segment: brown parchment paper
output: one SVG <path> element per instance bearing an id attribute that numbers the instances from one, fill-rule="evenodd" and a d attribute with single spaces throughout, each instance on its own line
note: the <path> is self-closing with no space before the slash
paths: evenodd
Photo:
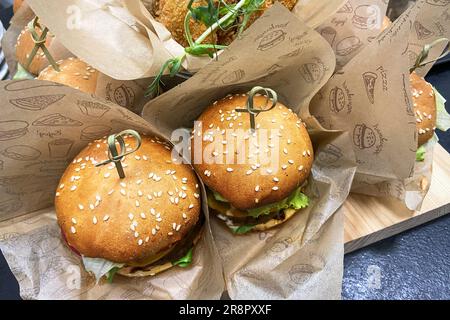
<path id="1" fill-rule="evenodd" d="M 102 72 L 115 79 L 128 80 L 155 76 L 166 61 L 183 53 L 185 49 L 173 39 L 167 29 L 153 18 L 140 0 L 112 0 L 108 2 L 101 0 L 29 0 L 28 2 L 35 12 L 69 50 Z M 316 1 L 299 0 L 294 11 L 301 18 L 315 26 L 319 24 L 339 9 L 345 1 L 341 0 Z M 211 61 L 210 57 L 197 57 L 189 56 L 183 65 L 189 71 L 196 72 Z M 152 1 L 145 1 L 147 6 L 151 6 Z"/>
<path id="2" fill-rule="evenodd" d="M 315 29 L 330 43 L 336 55 L 337 65 L 338 70 L 344 66 L 364 48 L 368 44 L 377 37 L 380 32 L 388 4 L 387 0 L 348 0 L 337 12 Z"/>
<path id="3" fill-rule="evenodd" d="M 402 200 L 410 210 L 418 210 L 428 188 L 423 189 L 422 178 L 431 176 L 431 164 L 427 174 L 423 163 L 416 168 L 415 153 L 417 146 L 416 127 L 409 78 L 408 40 L 413 24 L 423 7 L 425 0 L 420 0 L 412 6 L 387 29 L 369 44 L 338 72 L 330 80 L 313 99 L 311 111 L 325 128 L 347 130 L 352 136 L 352 143 L 358 163 L 358 168 L 351 191 L 355 192 L 384 197 L 392 197 Z"/>
<path id="4" fill-rule="evenodd" d="M 221 55 L 220 59 L 209 64 L 190 79 L 144 106 L 143 117 L 160 130 L 193 126 L 193 122 L 208 105 L 229 93 L 244 92 L 257 85 L 273 88 L 278 94 L 279 100 L 297 112 L 301 113 L 310 130 L 315 148 L 316 157 L 307 192 L 313 202 L 308 208 L 299 212 L 290 220 L 278 228 L 265 232 L 239 236 L 233 235 L 215 219 L 211 218 L 214 235 L 224 267 L 228 293 L 232 299 L 311 299 L 315 298 L 330 299 L 340 298 L 343 254 L 343 223 L 341 214 L 333 215 L 348 195 L 355 168 L 354 156 L 348 136 L 343 133 L 326 131 L 317 125 L 317 121 L 309 115 L 308 107 L 312 96 L 327 82 L 335 67 L 335 57 L 328 43 L 316 32 L 308 27 L 282 6 L 276 5 L 268 11 Z M 267 46 L 265 39 L 282 34 L 280 39 Z"/>
<path id="5" fill-rule="evenodd" d="M 95 94 L 97 96 L 112 102 L 120 106 L 127 108 L 136 113 L 140 113 L 143 107 L 152 97 L 145 97 L 145 92 L 152 79 L 147 78 L 131 80 L 117 80 L 99 72 Z M 17 39 L 20 33 L 34 16 L 34 13 L 26 3 L 14 16 L 2 42 L 10 73 L 14 75 L 17 70 L 16 49 Z M 59 40 L 55 37 L 48 49 L 56 61 L 75 56 L 69 50 L 65 48 Z M 122 69 L 125 66 L 121 65 Z"/>
<path id="6" fill-rule="evenodd" d="M 19 283 L 21 297 L 27 299 L 219 299 L 224 287 L 221 264 L 211 235 L 208 216 L 202 238 L 194 250 L 194 260 L 192 266 L 185 269 L 176 267 L 157 276 L 138 279 L 130 279 L 116 276 L 113 284 L 102 283 L 98 285 L 83 269 L 80 258 L 67 248 L 61 236 L 52 205 L 57 184 L 68 163 L 85 146 L 94 139 L 129 128 L 145 133 L 155 132 L 154 128 L 138 116 L 122 107 L 55 83 L 33 80 L 0 82 L 0 103 L 3 109 L 0 124 L 0 248 Z"/>
<path id="7" fill-rule="evenodd" d="M 424 45 L 432 42 L 437 39 L 442 38 L 450 39 L 450 1 L 429 0 L 421 4 L 421 9 L 416 18 L 411 29 L 407 51 L 410 61 L 410 66 L 413 66 Z M 441 55 L 447 43 L 443 43 L 430 50 L 428 61 L 436 59 Z M 416 73 L 422 76 L 426 75 L 434 64 L 432 63 L 423 67 L 416 69 Z"/>

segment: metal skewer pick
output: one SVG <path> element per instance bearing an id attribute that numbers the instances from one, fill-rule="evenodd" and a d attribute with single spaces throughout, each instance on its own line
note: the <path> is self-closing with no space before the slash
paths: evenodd
<path id="1" fill-rule="evenodd" d="M 36 17 L 28 24 L 27 28 L 31 35 L 32 39 L 35 44 L 28 58 L 24 67 L 27 71 L 39 49 L 41 49 L 49 62 L 58 73 L 60 70 L 58 65 L 54 59 L 45 45 L 47 36 L 49 29 L 46 27 L 42 28 L 38 21 L 38 17 Z M 36 28 L 43 30 L 40 36 L 37 34 Z"/>
<path id="2" fill-rule="evenodd" d="M 450 53 L 450 49 L 449 44 L 450 44 L 450 40 L 446 38 L 441 38 L 436 40 L 429 44 L 424 45 L 423 49 L 422 50 L 419 54 L 415 62 L 414 66 L 410 69 L 410 73 L 414 72 L 417 68 L 421 67 L 434 62 L 444 57 Z M 428 58 L 429 52 L 433 47 L 444 42 L 448 43 L 447 44 L 446 49 L 444 53 L 436 59 L 428 61 L 424 61 Z"/>
<path id="3" fill-rule="evenodd" d="M 111 163 L 114 163 L 117 170 L 118 174 L 121 179 L 125 178 L 125 173 L 121 161 L 124 157 L 136 151 L 140 148 L 142 141 L 139 133 L 133 130 L 124 130 L 122 132 L 108 136 L 107 140 L 108 148 L 108 155 L 109 159 L 95 165 L 97 167 Z M 125 144 L 124 137 L 130 135 L 135 138 L 137 145 L 134 149 L 127 152 Z M 116 141 L 120 147 L 120 151 L 117 150 Z"/>
<path id="4" fill-rule="evenodd" d="M 256 117 L 262 112 L 266 112 L 272 110 L 276 105 L 278 101 L 277 94 L 273 89 L 257 86 L 253 88 L 248 94 L 247 107 L 246 109 L 236 109 L 236 111 L 241 112 L 248 112 L 250 116 L 250 124 L 252 131 L 256 130 Z M 266 97 L 266 104 L 263 109 L 254 109 L 254 96 L 259 92 L 264 92 Z M 267 107 L 271 100 L 272 104 L 269 109 Z"/>

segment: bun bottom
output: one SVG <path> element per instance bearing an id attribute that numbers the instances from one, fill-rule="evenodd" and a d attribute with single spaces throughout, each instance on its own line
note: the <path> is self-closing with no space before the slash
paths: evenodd
<path id="1" fill-rule="evenodd" d="M 293 217 L 297 213 L 303 209 L 298 210 L 292 209 L 284 209 L 283 212 L 283 218 L 276 218 L 268 220 L 263 223 L 258 224 L 254 225 L 252 229 L 248 232 L 260 232 L 268 230 L 276 227 L 284 223 Z M 218 219 L 224 223 L 233 234 L 239 234 L 232 231 L 233 228 L 238 227 L 245 226 L 234 222 L 231 219 L 224 216 L 216 210 L 212 209 L 210 210 L 216 215 Z"/>
<path id="2" fill-rule="evenodd" d="M 194 233 L 192 240 L 187 242 L 174 254 L 168 254 L 170 255 L 162 258 L 162 259 L 147 266 L 142 267 L 126 266 L 123 267 L 117 271 L 117 274 L 127 277 L 141 277 L 154 276 L 172 268 L 176 266 L 171 261 L 177 260 L 184 256 L 189 250 L 197 244 L 200 239 L 203 232 L 203 224 L 200 224 L 198 228 L 199 230 Z"/>

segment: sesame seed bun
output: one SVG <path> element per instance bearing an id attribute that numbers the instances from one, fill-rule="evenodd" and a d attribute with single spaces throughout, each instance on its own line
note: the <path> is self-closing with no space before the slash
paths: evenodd
<path id="1" fill-rule="evenodd" d="M 390 19 L 386 16 L 385 16 L 383 20 L 382 26 L 381 28 L 381 32 L 382 32 L 388 28 L 392 23 Z"/>
<path id="2" fill-rule="evenodd" d="M 433 135 L 436 128 L 436 104 L 435 95 L 432 86 L 421 77 L 414 72 L 410 76 L 410 84 L 411 82 L 414 109 L 416 120 L 416 127 L 418 138 L 418 146 L 425 144 Z"/>
<path id="3" fill-rule="evenodd" d="M 21 66 L 25 67 L 28 60 L 29 56 L 33 49 L 35 45 L 31 33 L 26 26 L 21 32 L 17 39 L 16 50 L 16 58 L 18 62 Z M 39 50 L 33 59 L 30 65 L 27 70 L 30 73 L 34 75 L 38 75 L 40 71 L 47 67 L 49 63 L 42 50 Z M 54 36 L 49 33 L 47 35 L 45 44 L 47 48 L 51 45 Z M 41 35 L 42 30 L 40 28 L 36 28 L 37 34 Z"/>
<path id="4" fill-rule="evenodd" d="M 86 93 L 94 94 L 96 90 L 98 74 L 98 71 L 80 59 L 71 57 L 67 59 L 58 61 L 57 63 L 61 71 L 57 71 L 50 65 L 40 73 L 37 79 L 50 81 L 66 85 Z"/>
<path id="5" fill-rule="evenodd" d="M 260 113 L 256 118 L 256 133 L 260 138 L 260 154 L 256 151 L 248 133 L 250 128 L 249 114 L 245 112 L 236 112 L 235 109 L 245 108 L 248 96 L 239 94 L 225 97 L 207 108 L 198 120 L 202 126 L 194 128 L 194 138 L 201 134 L 200 128 L 203 128 L 202 148 L 202 154 L 207 153 L 216 158 L 223 159 L 223 164 L 217 163 L 208 164 L 204 161 L 199 164 L 193 164 L 207 186 L 221 195 L 235 208 L 242 210 L 248 210 L 277 202 L 286 198 L 308 178 L 314 158 L 311 140 L 303 123 L 296 114 L 279 102 L 272 110 Z M 226 133 L 222 135 L 224 129 L 242 129 L 244 134 L 239 143 L 228 143 Z M 228 165 L 226 159 L 227 153 L 232 155 L 240 152 L 244 163 L 239 164 L 237 160 Z M 262 96 L 255 96 L 254 103 L 256 109 L 264 108 L 266 104 L 266 98 Z M 274 161 L 261 162 L 261 158 L 263 154 Z M 214 146 L 209 144 L 224 145 L 223 150 L 219 152 Z M 192 149 L 194 154 L 196 149 L 195 138 Z M 213 143 L 208 137 L 214 133 Z"/>
<path id="6" fill-rule="evenodd" d="M 13 7 L 13 11 L 15 14 L 22 5 L 23 1 L 23 0 L 14 0 Z"/>
<path id="7" fill-rule="evenodd" d="M 156 262 L 169 254 L 193 229 L 200 222 L 200 194 L 197 177 L 190 166 L 183 164 L 179 165 L 171 162 L 171 149 L 168 144 L 154 137 L 142 136 L 142 145 L 139 150 L 125 157 L 123 162 L 126 178 L 120 179 L 113 164 L 95 167 L 96 163 L 107 160 L 107 145 L 105 139 L 95 141 L 82 150 L 68 167 L 60 180 L 55 199 L 55 206 L 58 222 L 69 246 L 82 255 L 93 258 L 101 258 L 117 263 L 123 263 L 127 266 L 142 267 Z M 125 142 L 134 148 L 134 139 L 126 137 Z"/>

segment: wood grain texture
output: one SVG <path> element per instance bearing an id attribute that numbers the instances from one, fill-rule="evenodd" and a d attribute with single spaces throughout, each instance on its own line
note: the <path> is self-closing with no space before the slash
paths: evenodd
<path id="1" fill-rule="evenodd" d="M 441 145 L 436 145 L 434 152 L 434 161 L 431 185 L 428 193 L 423 203 L 421 210 L 416 212 L 408 210 L 402 203 L 394 200 L 387 200 L 374 197 L 356 194 L 351 194 L 340 210 L 343 210 L 345 218 L 344 229 L 345 253 L 348 253 L 383 239 L 420 225 L 444 215 L 450 212 L 450 156 Z"/>

